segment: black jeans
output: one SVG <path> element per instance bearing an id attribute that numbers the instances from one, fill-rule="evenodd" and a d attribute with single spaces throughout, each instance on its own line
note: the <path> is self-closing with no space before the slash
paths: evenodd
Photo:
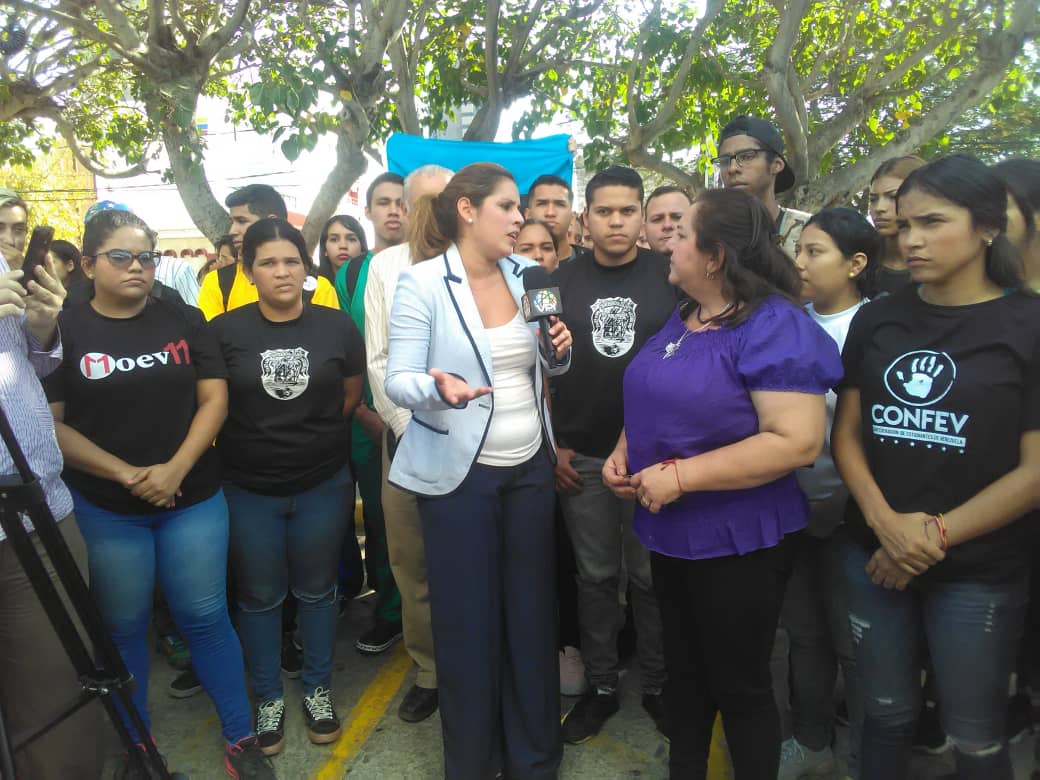
<path id="1" fill-rule="evenodd" d="M 792 569 L 793 550 L 790 536 L 776 546 L 743 555 L 700 560 L 676 559 L 652 552 L 652 574 L 663 623 L 664 650 L 668 677 L 665 700 L 671 740 L 670 777 L 674 780 L 698 780 L 705 777 L 712 730 L 717 713 L 721 714 L 737 780 L 773 780 L 778 773 L 781 736 L 779 715 L 773 695 L 769 661 L 787 579 Z"/>

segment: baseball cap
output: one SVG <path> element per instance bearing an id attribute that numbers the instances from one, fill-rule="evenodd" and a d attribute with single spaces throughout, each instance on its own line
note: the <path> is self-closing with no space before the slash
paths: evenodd
<path id="1" fill-rule="evenodd" d="M 96 203 L 89 207 L 84 218 L 84 224 L 88 223 L 95 215 L 101 212 L 112 210 L 130 212 L 131 210 L 128 205 L 108 200 L 104 200 Z"/>
<path id="2" fill-rule="evenodd" d="M 779 156 L 784 163 L 784 168 L 776 177 L 774 184 L 774 192 L 778 193 L 786 191 L 795 184 L 795 176 L 784 155 L 784 141 L 776 127 L 769 121 L 753 116 L 741 116 L 732 120 L 724 126 L 718 140 L 719 147 L 726 138 L 736 135 L 747 135 L 756 139 L 766 148 Z"/>

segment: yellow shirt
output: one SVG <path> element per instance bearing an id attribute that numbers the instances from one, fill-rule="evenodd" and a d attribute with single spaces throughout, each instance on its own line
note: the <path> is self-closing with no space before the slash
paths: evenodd
<path id="1" fill-rule="evenodd" d="M 204 277 L 198 296 L 198 305 L 207 321 L 225 312 L 222 292 L 220 288 L 217 271 L 212 271 Z M 258 301 L 257 289 L 245 277 L 241 265 L 237 263 L 235 277 L 228 300 L 228 311 Z M 332 284 L 325 277 L 317 276 L 317 285 L 311 303 L 336 309 L 340 308 L 338 297 Z"/>

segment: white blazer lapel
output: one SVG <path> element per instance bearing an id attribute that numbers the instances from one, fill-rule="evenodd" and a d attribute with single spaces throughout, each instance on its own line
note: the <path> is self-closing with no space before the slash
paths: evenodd
<path id="1" fill-rule="evenodd" d="M 445 267 L 444 283 L 465 336 L 481 367 L 484 383 L 492 385 L 490 346 L 485 335 L 483 324 L 468 282 L 461 257 L 456 246 L 452 244 L 441 257 Z"/>

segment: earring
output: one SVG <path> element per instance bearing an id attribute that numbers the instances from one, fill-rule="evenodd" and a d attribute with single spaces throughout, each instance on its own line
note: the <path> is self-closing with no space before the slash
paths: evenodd
<path id="1" fill-rule="evenodd" d="M 474 220 L 472 218 L 468 218 L 470 219 L 467 219 L 467 223 L 472 224 Z"/>
<path id="2" fill-rule="evenodd" d="M 708 280 L 714 280 L 716 275 L 714 272 L 706 272 L 705 277 Z"/>
<path id="3" fill-rule="evenodd" d="M 985 245 L 990 248 L 993 244 L 993 238 L 988 238 L 986 239 L 985 240 Z"/>

